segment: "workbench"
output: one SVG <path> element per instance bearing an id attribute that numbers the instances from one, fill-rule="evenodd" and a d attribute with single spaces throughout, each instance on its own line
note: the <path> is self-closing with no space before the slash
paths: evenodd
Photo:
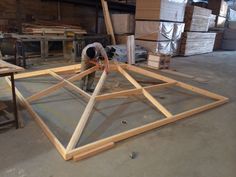
<path id="1" fill-rule="evenodd" d="M 19 126 L 18 116 L 17 105 L 16 98 L 15 87 L 14 74 L 25 70 L 23 68 L 6 62 L 0 59 L 0 77 L 3 77 L 10 76 L 11 80 L 12 95 L 13 109 L 14 115 L 14 119 L 12 120 L 8 120 L 0 122 L 0 126 L 3 126 L 11 124 L 15 124 L 16 128 L 20 127 Z"/>

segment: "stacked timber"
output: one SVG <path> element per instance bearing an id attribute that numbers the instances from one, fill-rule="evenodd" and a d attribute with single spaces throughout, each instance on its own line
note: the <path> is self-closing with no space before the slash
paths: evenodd
<path id="1" fill-rule="evenodd" d="M 185 30 L 188 31 L 201 31 L 206 32 L 208 31 L 211 18 L 212 11 L 208 9 L 199 7 L 197 6 L 188 6 L 186 7 L 185 16 Z M 213 16 L 212 18 L 214 18 Z"/>
<path id="2" fill-rule="evenodd" d="M 187 56 L 199 54 L 208 53 L 213 51 L 213 49 L 215 41 L 216 33 L 211 33 L 193 32 L 185 32 L 183 35 L 181 45 L 181 54 L 185 56 Z"/>
<path id="3" fill-rule="evenodd" d="M 112 14 L 111 17 L 113 25 L 113 28 L 116 40 L 116 44 L 120 45 L 125 44 L 127 44 L 129 36 L 134 35 L 135 27 L 135 18 L 133 14 Z"/>
<path id="4" fill-rule="evenodd" d="M 79 26 L 68 25 L 59 23 L 44 21 L 39 21 L 41 22 L 27 23 L 23 23 L 22 26 L 22 32 L 25 34 L 48 34 L 53 35 L 51 34 L 59 35 L 63 35 L 67 32 L 70 32 L 74 34 L 86 34 L 86 31 Z"/>
<path id="5" fill-rule="evenodd" d="M 213 14 L 216 15 L 216 27 L 220 27 L 221 28 L 225 26 L 227 13 L 228 9 L 228 3 L 223 0 L 208 0 L 208 9 L 211 9 Z"/>
<path id="6" fill-rule="evenodd" d="M 188 6 L 186 7 L 185 18 L 186 25 L 185 29 L 185 33 L 183 35 L 181 43 L 180 52 L 181 55 L 186 56 L 205 53 L 208 53 L 213 51 L 216 34 L 214 33 L 209 33 L 208 31 L 211 18 L 211 10 L 204 8 L 196 6 Z"/>
<path id="7" fill-rule="evenodd" d="M 180 42 L 182 32 L 184 31 L 184 23 L 183 23 L 186 4 L 186 0 L 180 0 L 176 1 L 170 0 L 145 0 L 147 1 L 140 0 L 136 0 L 136 13 L 135 40 L 136 44 L 141 46 L 147 49 L 151 55 L 157 57 L 149 57 L 148 62 L 150 66 L 154 65 L 157 69 L 157 63 L 161 63 L 162 60 L 159 58 L 168 58 L 164 56 L 172 56 L 178 53 L 179 40 Z"/>

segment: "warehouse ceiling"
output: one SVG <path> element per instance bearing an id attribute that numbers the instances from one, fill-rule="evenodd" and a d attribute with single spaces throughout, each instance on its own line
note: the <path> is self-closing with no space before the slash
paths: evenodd
<path id="1" fill-rule="evenodd" d="M 115 10 L 129 12 L 134 13 L 135 11 L 135 6 L 133 5 L 122 3 L 116 2 L 109 0 L 108 0 L 108 4 L 110 9 Z M 101 7 L 101 1 L 99 0 L 59 0 L 59 2 L 63 2 L 70 3 L 79 4 L 88 6 L 92 6 L 97 7 L 95 6 Z M 58 0 L 41 0 L 44 1 L 57 1 L 58 3 Z"/>

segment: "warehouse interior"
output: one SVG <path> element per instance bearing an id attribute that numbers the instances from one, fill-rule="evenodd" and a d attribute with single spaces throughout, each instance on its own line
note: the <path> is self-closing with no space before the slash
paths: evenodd
<path id="1" fill-rule="evenodd" d="M 236 177 L 236 123 L 235 82 L 236 72 L 236 0 L 88 0 L 0 0 L 0 157 L 0 177 L 75 177 L 79 176 L 88 177 L 98 176 L 105 177 L 154 177 L 159 176 L 176 177 L 202 177 L 209 176 L 220 177 L 224 176 Z"/>

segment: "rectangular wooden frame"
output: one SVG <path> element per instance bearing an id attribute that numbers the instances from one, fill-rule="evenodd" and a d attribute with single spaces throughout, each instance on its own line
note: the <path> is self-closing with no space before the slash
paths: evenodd
<path id="1" fill-rule="evenodd" d="M 92 95 L 90 95 L 79 88 L 72 83 L 73 82 L 99 69 L 100 68 L 94 67 L 79 74 L 80 66 L 79 64 L 64 67 L 54 68 L 43 70 L 20 74 L 16 75 L 16 79 L 28 78 L 45 75 L 50 75 L 62 82 L 60 82 L 28 98 L 25 98 L 16 87 L 16 93 L 21 104 L 28 110 L 30 114 L 39 125 L 52 143 L 65 160 L 71 160 L 69 159 L 80 160 L 86 158 L 113 147 L 114 143 L 137 135 L 182 119 L 189 117 L 198 113 L 208 110 L 226 103 L 229 99 L 225 97 L 193 86 L 143 69 L 135 66 L 123 64 L 118 65 L 114 64 L 111 65 L 111 71 L 118 71 L 134 85 L 135 89 L 131 89 L 107 94 L 99 95 L 100 90 L 102 87 L 107 75 L 104 70 L 103 73 Z M 122 96 L 136 95 L 137 94 L 143 94 L 165 117 L 165 118 L 127 131 L 102 139 L 77 148 L 76 147 L 81 135 L 88 120 L 91 112 L 96 101 L 100 101 L 115 98 Z M 89 101 L 67 147 L 65 148 L 48 127 L 43 120 L 33 109 L 30 103 L 65 86 L 76 91 Z M 172 115 L 160 102 L 149 93 L 150 90 L 156 90 L 172 86 L 177 86 L 210 98 L 216 101 L 209 104 L 180 113 L 176 115 Z M 163 81 L 165 83 L 157 85 L 142 87 L 126 70 L 134 72 L 149 77 Z M 60 73 L 75 73 L 70 79 L 65 79 L 58 75 Z M 5 80 L 10 84 L 9 77 Z"/>

